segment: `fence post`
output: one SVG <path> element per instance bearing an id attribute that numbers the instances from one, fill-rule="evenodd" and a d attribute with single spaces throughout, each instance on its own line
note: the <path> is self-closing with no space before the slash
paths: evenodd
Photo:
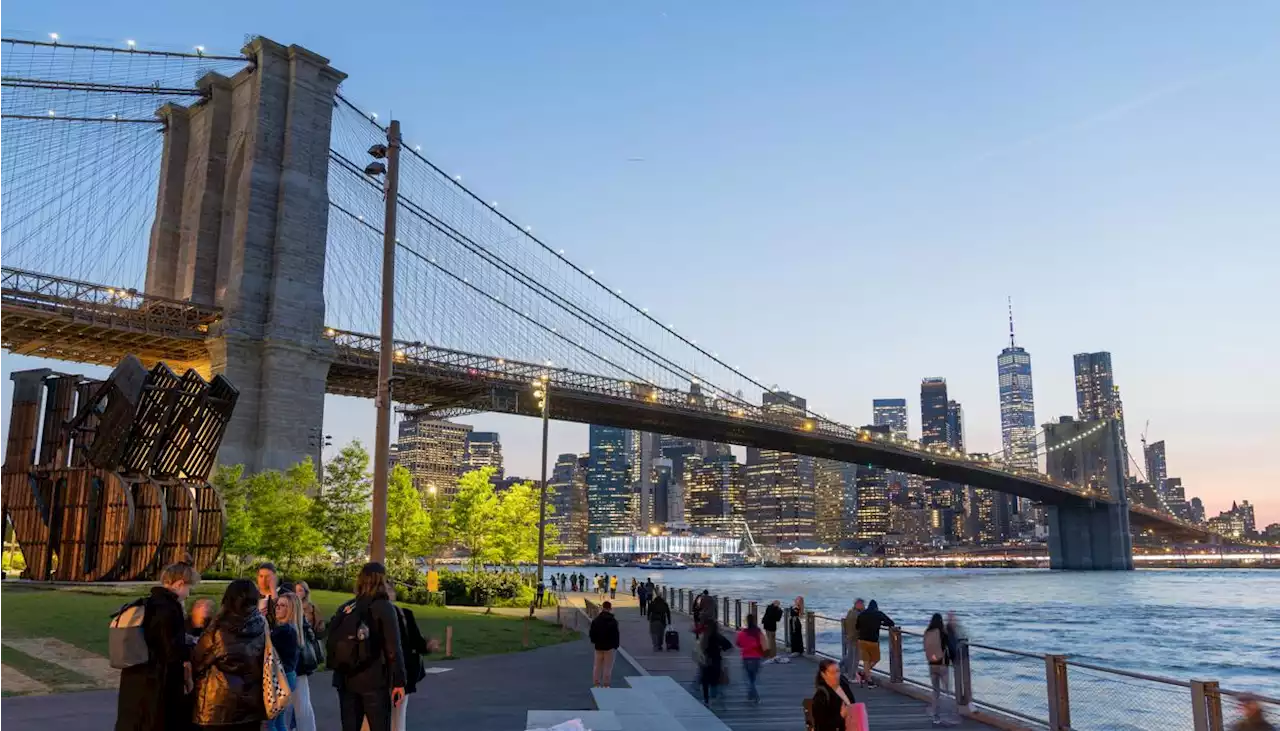
<path id="1" fill-rule="evenodd" d="M 743 627 L 742 602 L 740 598 L 734 599 L 735 605 L 735 628 L 740 630 Z"/>
<path id="2" fill-rule="evenodd" d="M 1193 717 L 1194 731 L 1222 731 L 1223 727 L 1221 698 L 1218 681 L 1198 681 L 1192 680 L 1191 684 L 1193 707 Z"/>
<path id="3" fill-rule="evenodd" d="M 806 611 L 805 620 L 805 648 L 806 654 L 812 655 L 816 653 L 816 620 L 814 611 Z"/>
<path id="4" fill-rule="evenodd" d="M 678 592 L 677 599 L 677 611 L 684 612 L 684 599 L 685 591 L 682 587 L 676 591 Z"/>
<path id="5" fill-rule="evenodd" d="M 843 666 L 844 658 L 849 649 L 849 639 L 846 624 L 843 620 L 840 622 L 841 634 L 841 651 L 842 673 L 843 671 Z M 855 667 L 857 664 L 856 660 L 857 656 L 855 653 Z M 857 653 L 857 649 L 855 645 L 854 652 Z"/>
<path id="6" fill-rule="evenodd" d="M 902 643 L 902 634 L 901 627 L 889 627 L 890 661 L 890 683 L 902 683 L 904 679 L 903 654 Z"/>
<path id="7" fill-rule="evenodd" d="M 967 706 L 972 703 L 971 671 L 969 662 L 970 658 L 970 651 L 967 639 L 963 638 L 958 642 L 959 656 L 954 659 L 955 698 L 958 705 Z"/>
<path id="8" fill-rule="evenodd" d="M 453 629 L 451 625 L 446 626 L 445 656 L 447 658 L 452 658 L 452 641 Z"/>
<path id="9" fill-rule="evenodd" d="M 760 617 L 758 613 L 758 605 L 756 601 L 749 601 L 748 608 L 748 614 L 756 617 L 757 621 L 757 627 L 759 624 Z"/>
<path id="10" fill-rule="evenodd" d="M 1065 657 L 1061 655 L 1045 655 L 1046 669 L 1046 683 L 1050 731 L 1070 731 L 1070 709 L 1068 687 L 1067 667 Z"/>
<path id="11" fill-rule="evenodd" d="M 721 615 L 723 625 L 728 626 L 730 616 L 729 613 L 729 597 L 726 596 L 722 598 L 722 605 L 723 611 Z"/>

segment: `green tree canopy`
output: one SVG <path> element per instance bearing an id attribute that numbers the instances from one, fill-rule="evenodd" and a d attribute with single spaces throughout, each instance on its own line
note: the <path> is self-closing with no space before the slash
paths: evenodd
<path id="1" fill-rule="evenodd" d="M 325 542 L 344 565 L 367 551 L 370 538 L 371 509 L 370 505 L 371 487 L 368 471 L 370 456 L 357 439 L 343 448 L 325 466 L 325 480 L 311 514 L 314 526 L 323 534 Z"/>
<path id="2" fill-rule="evenodd" d="M 524 563 L 533 563 L 537 562 L 540 490 L 533 482 L 527 481 L 516 484 L 498 496 L 498 507 L 494 523 L 494 533 L 491 541 L 497 560 L 508 567 Z M 554 526 L 549 523 L 546 530 L 546 555 L 554 555 L 552 547 L 558 535 Z M 548 522 L 554 513 L 548 492 L 547 516 Z"/>
<path id="3" fill-rule="evenodd" d="M 314 463 L 308 458 L 283 473 L 275 470 L 268 470 L 255 474 L 247 480 L 247 511 L 258 540 L 256 553 L 280 562 L 284 566 L 292 566 L 298 559 L 314 555 L 322 549 L 323 535 L 312 525 L 311 517 L 313 501 L 307 494 L 316 487 Z"/>
<path id="4" fill-rule="evenodd" d="M 391 561 L 410 561 L 427 555 L 426 544 L 430 527 L 430 520 L 421 495 L 414 487 L 409 473 L 405 467 L 397 464 L 390 473 L 388 484 L 387 555 Z"/>
<path id="5" fill-rule="evenodd" d="M 484 563 L 497 557 L 491 546 L 499 504 L 490 478 L 496 471 L 490 466 L 464 473 L 458 480 L 458 490 L 449 506 L 449 521 L 450 529 L 458 543 L 470 553 L 472 569 L 476 571 Z"/>

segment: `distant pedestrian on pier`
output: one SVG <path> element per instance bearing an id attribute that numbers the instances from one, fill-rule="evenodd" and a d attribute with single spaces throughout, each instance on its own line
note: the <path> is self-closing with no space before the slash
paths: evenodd
<path id="1" fill-rule="evenodd" d="M 842 623 L 843 646 L 842 651 L 841 670 L 844 675 L 851 680 L 860 678 L 859 669 L 859 661 L 860 655 L 856 625 L 858 617 L 864 609 L 864 602 L 863 598 L 857 598 L 845 617 Z"/>
<path id="2" fill-rule="evenodd" d="M 591 623 L 589 630 L 589 638 L 595 648 L 593 667 L 593 687 L 610 687 L 615 652 L 620 645 L 620 635 L 618 623 L 612 612 L 612 603 L 604 600 L 600 612 Z"/>
<path id="3" fill-rule="evenodd" d="M 646 608 L 646 615 L 649 622 L 649 631 L 654 650 L 659 652 L 664 650 L 666 628 L 671 624 L 671 614 L 669 606 L 661 594 L 657 594 L 648 601 Z"/>
<path id="4" fill-rule="evenodd" d="M 949 690 L 948 672 L 952 662 L 952 644 L 946 630 L 941 614 L 935 612 L 923 636 L 923 648 L 929 668 L 932 696 L 929 712 L 934 724 L 957 725 L 960 721 L 954 700 L 948 695 L 944 696 Z"/>
<path id="5" fill-rule="evenodd" d="M 774 600 L 765 610 L 761 623 L 767 643 L 765 650 L 767 658 L 775 658 L 777 654 L 777 646 L 776 637 L 778 624 L 783 618 L 783 613 L 779 600 Z"/>
<path id="6" fill-rule="evenodd" d="M 699 676 L 704 704 L 708 705 L 718 697 L 718 687 L 726 682 L 727 678 L 723 663 L 723 653 L 733 648 L 730 642 L 721 634 L 715 616 L 711 615 L 705 623 L 703 633 L 698 643 Z"/>
<path id="7" fill-rule="evenodd" d="M 637 597 L 638 584 L 637 580 L 633 577 L 630 583 L 630 591 L 633 598 Z"/>
<path id="8" fill-rule="evenodd" d="M 539 581 L 536 588 L 535 604 L 536 608 L 541 608 L 543 604 L 544 596 L 546 588 L 545 583 L 541 581 Z"/>
<path id="9" fill-rule="evenodd" d="M 865 682 L 868 687 L 875 687 L 872 671 L 880 659 L 880 649 L 879 640 L 881 627 L 891 627 L 895 624 L 888 616 L 879 610 L 876 600 L 871 600 L 864 611 L 859 615 L 856 624 L 859 646 L 861 652 Z"/>
<path id="10" fill-rule="evenodd" d="M 750 702 L 759 703 L 759 696 L 756 684 L 756 680 L 764 657 L 765 650 L 764 646 L 765 640 L 764 633 L 758 628 L 755 614 L 748 614 L 746 618 L 746 627 L 738 633 L 735 643 L 740 651 L 747 687 L 747 697 Z"/>
<path id="11" fill-rule="evenodd" d="M 806 610 L 803 596 L 797 596 L 791 608 L 788 623 L 790 646 L 791 653 L 795 656 L 803 655 L 805 649 L 805 641 L 803 624 Z"/>
<path id="12" fill-rule="evenodd" d="M 643 617 L 646 613 L 647 606 L 649 599 L 649 587 L 644 584 L 638 584 L 633 590 L 633 595 L 637 598 L 640 614 Z"/>
<path id="13" fill-rule="evenodd" d="M 855 698 L 852 688 L 842 676 L 837 661 L 824 658 L 820 663 L 815 682 L 815 692 L 812 698 L 813 731 L 844 731 L 851 726 L 847 719 L 854 711 Z"/>
<path id="14" fill-rule="evenodd" d="M 615 574 L 614 576 L 608 578 L 609 584 L 609 593 L 610 599 L 616 599 L 616 594 L 618 582 L 618 578 Z"/>
<path id="15" fill-rule="evenodd" d="M 1232 727 L 1232 731 L 1275 731 L 1275 728 L 1266 718 L 1260 702 L 1255 696 L 1245 696 L 1240 699 L 1240 708 L 1241 718 Z"/>

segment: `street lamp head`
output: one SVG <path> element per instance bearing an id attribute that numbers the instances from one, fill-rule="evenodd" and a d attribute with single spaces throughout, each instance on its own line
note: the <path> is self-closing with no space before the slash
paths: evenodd
<path id="1" fill-rule="evenodd" d="M 386 173 L 386 168 L 385 164 L 376 160 L 369 163 L 364 170 L 364 174 L 371 176 L 378 176 Z"/>
<path id="2" fill-rule="evenodd" d="M 384 159 L 387 155 L 387 147 L 385 144 L 375 143 L 368 150 L 368 154 L 375 159 Z"/>

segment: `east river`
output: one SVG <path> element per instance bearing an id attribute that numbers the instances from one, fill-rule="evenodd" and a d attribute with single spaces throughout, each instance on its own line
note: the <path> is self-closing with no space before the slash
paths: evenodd
<path id="1" fill-rule="evenodd" d="M 1180 680 L 1217 680 L 1223 688 L 1280 697 L 1280 570 L 1144 570 L 1125 572 L 1053 572 L 1045 570 L 989 569 L 726 568 L 667 571 L 595 567 L 577 568 L 589 577 L 600 571 L 618 575 L 620 591 L 633 577 L 744 600 L 759 600 L 760 606 L 779 598 L 786 608 L 797 596 L 804 596 L 807 609 L 828 617 L 842 617 L 856 598 L 877 599 L 881 609 L 906 629 L 922 631 L 933 612 L 956 611 L 973 643 L 1037 654 L 1064 654 L 1070 660 Z M 1074 727 L 1089 729 L 1190 729 L 1190 690 L 1071 666 L 1068 673 Z M 971 657 L 974 697 L 1039 718 L 1046 717 L 1044 661 L 974 648 Z M 907 677 L 925 678 L 919 637 L 903 636 Z M 818 649 L 838 655 L 839 627 L 833 623 L 818 623 Z M 887 641 L 885 651 L 879 668 L 888 671 Z M 1236 703 L 1224 697 L 1229 719 Z"/>

